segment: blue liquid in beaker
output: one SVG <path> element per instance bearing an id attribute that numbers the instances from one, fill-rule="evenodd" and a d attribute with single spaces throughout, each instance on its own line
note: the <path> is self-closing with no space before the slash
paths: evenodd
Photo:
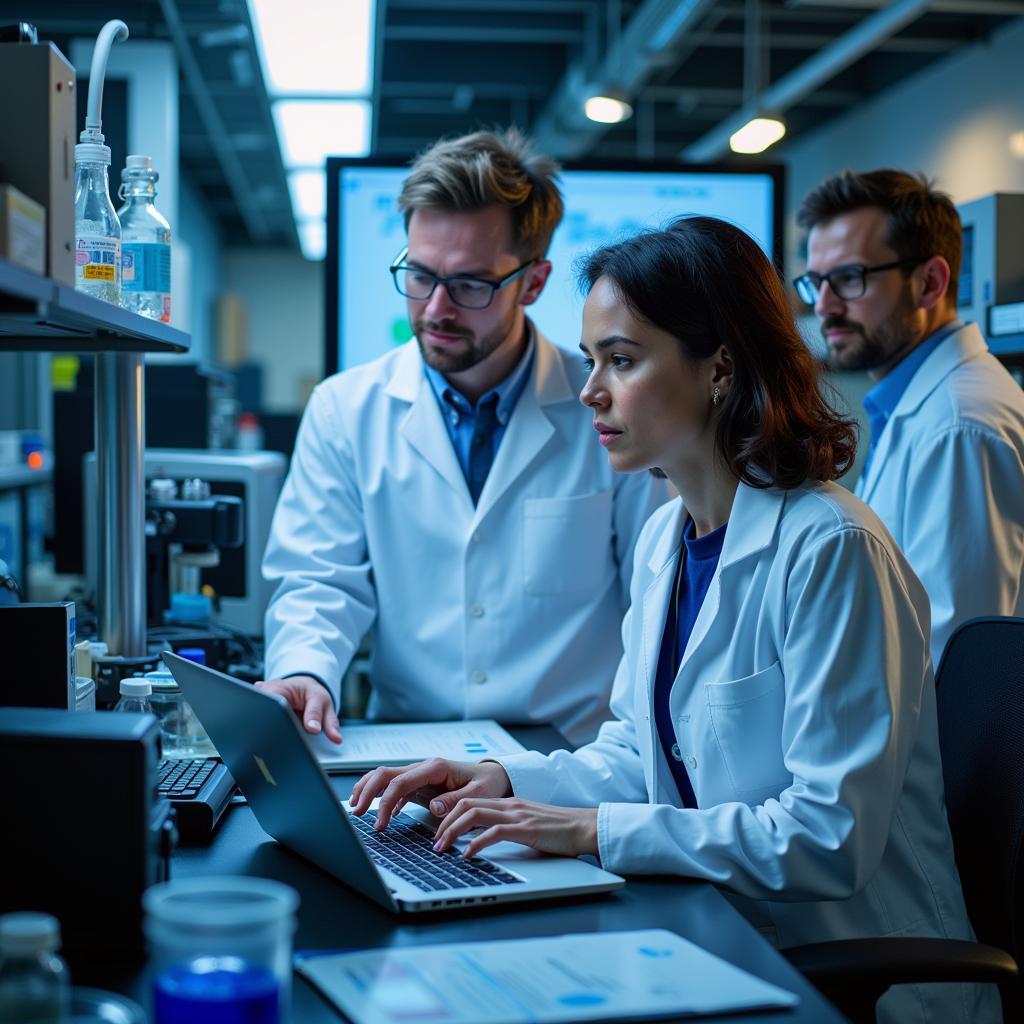
<path id="1" fill-rule="evenodd" d="M 154 979 L 154 1005 L 157 1024 L 278 1024 L 280 1008 L 278 980 L 268 968 L 231 956 L 205 956 L 165 969 Z"/>

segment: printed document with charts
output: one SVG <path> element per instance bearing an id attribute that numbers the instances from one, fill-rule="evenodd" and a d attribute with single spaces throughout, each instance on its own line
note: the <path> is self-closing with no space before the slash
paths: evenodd
<path id="1" fill-rule="evenodd" d="M 464 720 L 462 721 L 389 724 L 361 721 L 344 721 L 339 724 L 344 743 L 336 745 L 322 734 L 306 736 L 322 767 L 329 772 L 363 772 L 380 766 L 399 767 L 437 756 L 452 760 L 475 762 L 507 754 L 523 752 L 525 748 L 494 720 Z"/>
<path id="2" fill-rule="evenodd" d="M 409 947 L 341 953 L 299 953 L 294 957 L 295 969 L 323 992 L 355 1024 L 555 1024 L 591 1020 L 646 1020 L 796 1006 L 799 997 L 757 978 L 666 930 L 640 930 L 516 940 Z"/>

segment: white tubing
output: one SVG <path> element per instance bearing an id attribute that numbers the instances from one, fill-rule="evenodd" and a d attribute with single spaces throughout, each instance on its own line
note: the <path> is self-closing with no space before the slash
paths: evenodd
<path id="1" fill-rule="evenodd" d="M 115 19 L 107 22 L 99 32 L 91 63 L 87 109 L 86 130 L 100 131 L 102 126 L 101 113 L 103 90 L 109 53 L 114 41 L 125 41 L 129 34 L 127 25 L 121 20 Z"/>

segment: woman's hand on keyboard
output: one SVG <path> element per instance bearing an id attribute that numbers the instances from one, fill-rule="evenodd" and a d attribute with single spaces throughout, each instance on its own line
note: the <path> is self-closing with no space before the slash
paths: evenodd
<path id="1" fill-rule="evenodd" d="M 459 838 L 471 832 L 476 832 L 463 851 L 463 857 L 472 857 L 495 843 L 505 840 L 520 843 L 542 852 L 573 857 L 583 854 L 599 855 L 596 808 L 570 808 L 554 806 L 513 798 L 504 800 L 465 798 L 459 800 L 442 822 L 436 833 L 434 849 L 439 852 L 446 850 Z"/>
<path id="2" fill-rule="evenodd" d="M 462 799 L 467 797 L 496 798 L 511 796 L 512 787 L 504 768 L 496 762 L 468 763 L 432 758 L 404 768 L 378 768 L 364 775 L 355 785 L 349 802 L 354 814 L 362 816 L 376 797 L 381 797 L 377 812 L 376 829 L 385 829 L 391 817 L 402 809 L 410 800 L 428 808 L 436 817 L 443 817 Z"/>

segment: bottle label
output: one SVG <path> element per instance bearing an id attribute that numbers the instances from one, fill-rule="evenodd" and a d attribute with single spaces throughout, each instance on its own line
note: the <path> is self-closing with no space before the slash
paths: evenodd
<path id="1" fill-rule="evenodd" d="M 121 244 L 119 239 L 106 237 L 78 237 L 76 241 L 75 263 L 81 279 L 88 280 L 114 282 L 120 257 Z"/>
<path id="2" fill-rule="evenodd" d="M 122 247 L 122 290 L 130 292 L 147 292 L 170 293 L 171 256 L 169 244 L 160 243 L 125 242 Z"/>

